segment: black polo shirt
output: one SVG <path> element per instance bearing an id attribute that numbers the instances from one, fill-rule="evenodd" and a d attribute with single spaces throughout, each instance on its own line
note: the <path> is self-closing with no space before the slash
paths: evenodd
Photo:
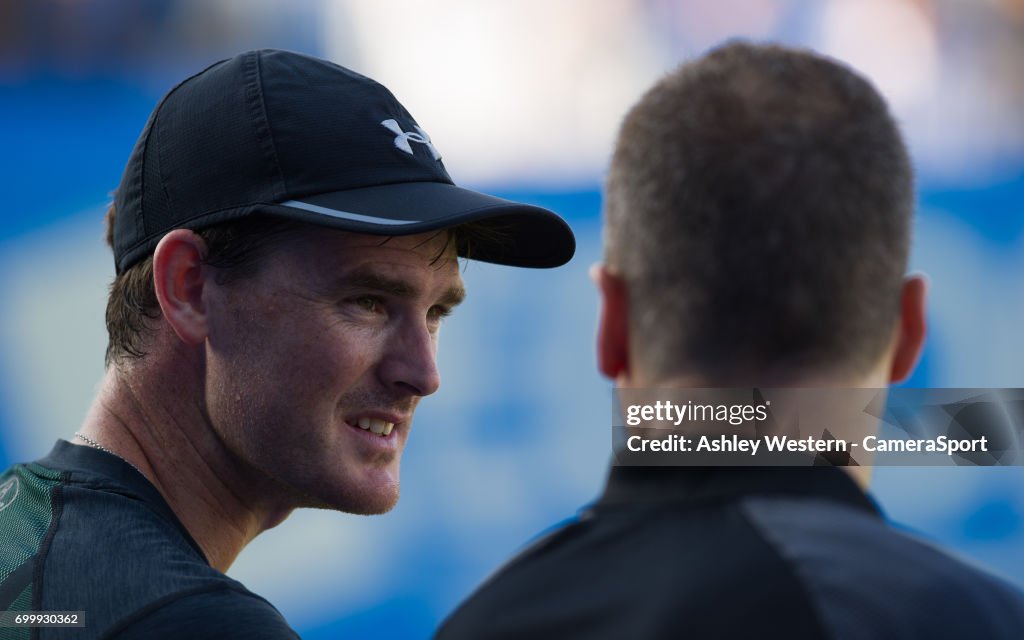
<path id="1" fill-rule="evenodd" d="M 293 639 L 298 637 L 273 606 L 212 566 L 156 488 L 142 474 L 116 455 L 59 440 L 48 456 L 34 463 L 16 465 L 0 476 L 0 610 L 15 612 L 82 612 L 83 627 L 0 627 L 0 638 L 30 638 L 42 640 L 143 639 Z"/>
<path id="2" fill-rule="evenodd" d="M 556 638 L 872 638 L 917 639 L 951 638 L 1024 639 L 1024 595 L 1010 585 L 886 524 L 876 506 L 843 471 L 833 467 L 740 468 L 614 467 L 602 498 L 568 525 L 537 542 L 493 575 L 440 627 L 438 639 Z"/>

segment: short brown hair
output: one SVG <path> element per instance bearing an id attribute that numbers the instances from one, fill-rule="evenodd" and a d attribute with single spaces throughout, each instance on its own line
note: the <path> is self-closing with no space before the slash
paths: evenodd
<path id="1" fill-rule="evenodd" d="M 649 90 L 627 115 L 618 138 L 607 183 L 605 208 L 607 262 L 629 284 L 631 334 L 644 367 L 654 376 L 697 374 L 724 382 L 768 372 L 794 372 L 811 368 L 862 372 L 875 363 L 892 336 L 906 264 L 913 207 L 913 175 L 906 148 L 883 99 L 868 81 L 842 64 L 807 51 L 732 42 L 674 71 Z"/>
<path id="2" fill-rule="evenodd" d="M 151 321 L 160 315 L 153 279 L 153 256 L 149 255 L 117 276 L 111 284 L 106 311 L 106 324 L 108 332 L 108 344 L 105 357 L 106 366 L 145 355 L 145 344 Z M 289 220 L 266 217 L 252 217 L 215 225 L 196 231 L 207 245 L 206 264 L 222 269 L 219 278 L 224 282 L 250 275 L 255 269 L 262 249 L 274 238 L 306 225 Z M 105 218 L 107 229 L 106 239 L 111 248 L 116 208 L 111 204 Z"/>

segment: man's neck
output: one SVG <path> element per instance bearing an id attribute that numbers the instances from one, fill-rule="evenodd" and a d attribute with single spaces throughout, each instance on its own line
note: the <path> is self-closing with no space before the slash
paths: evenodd
<path id="1" fill-rule="evenodd" d="M 293 510 L 278 485 L 251 469 L 225 448 L 206 417 L 195 375 L 155 376 L 157 368 L 135 363 L 123 371 L 111 365 L 79 433 L 135 466 L 158 490 L 203 551 L 211 566 L 225 572 L 243 548 L 260 533 L 282 522 Z"/>

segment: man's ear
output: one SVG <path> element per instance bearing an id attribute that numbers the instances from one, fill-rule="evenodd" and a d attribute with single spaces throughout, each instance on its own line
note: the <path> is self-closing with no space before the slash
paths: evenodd
<path id="1" fill-rule="evenodd" d="M 604 265 L 596 264 L 590 269 L 590 274 L 598 289 L 600 297 L 600 306 L 596 346 L 598 366 L 601 373 L 610 379 L 615 380 L 630 371 L 630 364 L 628 318 L 629 314 L 627 285 L 621 277 L 610 272 Z"/>
<path id="2" fill-rule="evenodd" d="M 206 255 L 206 244 L 200 236 L 189 230 L 176 228 L 162 238 L 154 251 L 153 270 L 155 293 L 164 318 L 181 340 L 187 344 L 194 345 L 202 343 L 206 338 L 208 326 L 205 306 L 203 302 L 203 288 L 206 283 L 207 272 L 203 267 L 203 261 Z"/>
<path id="3" fill-rule="evenodd" d="M 890 382 L 897 383 L 906 380 L 914 370 L 922 351 L 926 333 L 926 308 L 927 280 L 923 275 L 912 275 L 905 279 L 901 290 L 900 315 L 895 347 L 890 374 Z"/>

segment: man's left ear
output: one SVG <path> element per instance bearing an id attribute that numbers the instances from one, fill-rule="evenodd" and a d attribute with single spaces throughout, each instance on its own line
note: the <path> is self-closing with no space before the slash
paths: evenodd
<path id="1" fill-rule="evenodd" d="M 203 296 L 206 274 L 202 264 L 206 254 L 206 244 L 200 236 L 190 230 L 176 229 L 165 235 L 154 250 L 153 265 L 154 288 L 163 317 L 182 341 L 191 345 L 202 344 L 208 332 L 208 322 Z"/>
<path id="2" fill-rule="evenodd" d="M 611 273 L 605 265 L 597 264 L 590 269 L 590 274 L 598 289 L 600 297 L 600 307 L 598 323 L 596 349 L 599 372 L 615 382 L 622 376 L 629 374 L 630 364 L 628 318 L 628 287 L 619 275 Z"/>
<path id="3" fill-rule="evenodd" d="M 910 275 L 904 281 L 901 292 L 899 325 L 890 373 L 890 382 L 898 383 L 908 379 L 915 367 L 922 352 L 926 333 L 926 300 L 928 284 L 924 275 Z"/>

